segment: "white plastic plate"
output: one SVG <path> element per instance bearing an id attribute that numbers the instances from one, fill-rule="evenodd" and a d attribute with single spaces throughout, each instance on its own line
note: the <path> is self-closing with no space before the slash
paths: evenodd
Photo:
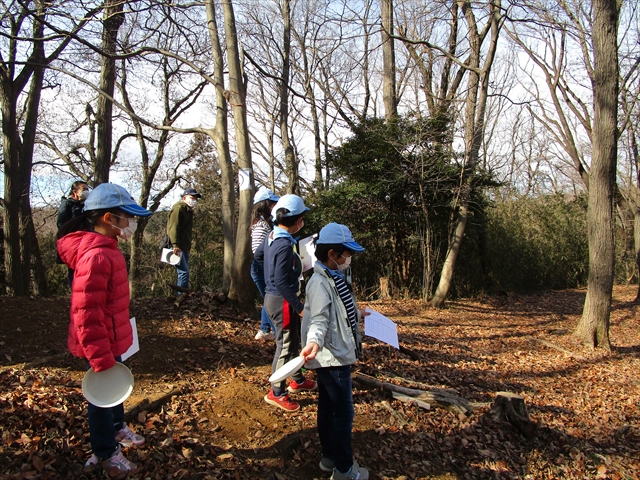
<path id="1" fill-rule="evenodd" d="M 92 368 L 87 371 L 82 381 L 82 390 L 83 394 L 88 401 L 94 405 L 104 408 L 109 408 L 117 405 L 125 401 L 131 393 L 134 385 L 134 379 L 132 373 L 126 366 L 121 363 L 116 363 L 113 368 L 99 372 L 95 372 Z"/>
<path id="2" fill-rule="evenodd" d="M 305 361 L 304 357 L 298 356 L 285 364 L 277 370 L 270 376 L 268 381 L 271 383 L 275 383 L 280 382 L 293 375 L 297 371 L 304 365 Z"/>

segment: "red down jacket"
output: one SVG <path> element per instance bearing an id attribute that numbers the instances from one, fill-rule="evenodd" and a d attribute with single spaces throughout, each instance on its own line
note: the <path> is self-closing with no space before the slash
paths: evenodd
<path id="1" fill-rule="evenodd" d="M 123 354 L 133 343 L 133 335 L 129 317 L 130 296 L 127 271 L 124 256 L 117 246 L 117 240 L 92 231 L 79 231 L 67 235 L 57 241 L 57 246 L 60 257 L 74 272 L 71 300 L 71 310 L 68 341 L 68 347 L 72 354 L 86 358 L 95 371 L 107 370 L 115 364 L 115 357 Z"/>

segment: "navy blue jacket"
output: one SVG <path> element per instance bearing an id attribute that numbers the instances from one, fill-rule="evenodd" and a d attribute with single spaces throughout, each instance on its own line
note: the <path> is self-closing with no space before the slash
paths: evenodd
<path id="1" fill-rule="evenodd" d="M 301 313 L 305 307 L 298 298 L 299 284 L 299 278 L 302 272 L 302 265 L 300 257 L 294 251 L 294 245 L 289 238 L 277 238 L 269 245 L 269 239 L 273 232 L 266 236 L 264 240 L 255 252 L 255 259 L 259 262 L 263 262 L 264 266 L 265 288 L 265 293 L 283 297 L 297 313 Z"/>

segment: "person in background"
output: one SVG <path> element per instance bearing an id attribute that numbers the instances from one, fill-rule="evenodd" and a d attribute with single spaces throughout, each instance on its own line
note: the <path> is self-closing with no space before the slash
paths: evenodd
<path id="1" fill-rule="evenodd" d="M 293 237 L 304 225 L 303 214 L 309 210 L 298 195 L 288 194 L 280 198 L 273 208 L 274 229 L 256 251 L 255 259 L 264 263 L 265 291 L 265 306 L 276 331 L 276 349 L 272 365 L 272 373 L 297 356 L 300 349 L 300 319 L 304 307 L 298 296 L 300 288 L 299 278 L 302 272 L 302 261 L 294 251 L 296 241 Z M 300 410 L 300 405 L 289 398 L 287 391 L 293 393 L 317 388 L 316 382 L 305 378 L 300 369 L 292 375 L 288 388 L 285 380 L 272 384 L 268 393 L 264 398 L 265 402 L 278 407 L 288 412 L 294 412 Z"/>
<path id="2" fill-rule="evenodd" d="M 135 216 L 147 217 L 153 213 L 139 206 L 123 187 L 110 183 L 103 183 L 96 187 L 85 201 L 83 214 L 65 223 L 58 232 L 57 249 L 62 260 L 76 272 L 72 287 L 68 347 L 72 354 L 85 359 L 89 367 L 98 372 L 111 369 L 133 343 L 133 335 L 129 312 L 130 299 L 128 276 L 125 259 L 117 244 L 117 238 L 130 239 L 137 227 Z M 89 403 L 88 416 L 91 447 L 93 452 L 84 467 L 94 467 L 100 462 L 109 475 L 131 471 L 137 467 L 121 453 L 120 446 L 142 445 L 146 439 L 130 430 L 124 421 L 123 403 L 110 408 L 102 408 Z"/>
<path id="3" fill-rule="evenodd" d="M 90 192 L 88 184 L 84 181 L 78 180 L 72 184 L 70 193 L 68 197 L 62 197 L 57 216 L 57 225 L 58 229 L 68 221 L 81 215 L 83 211 L 84 203 Z"/>
<path id="4" fill-rule="evenodd" d="M 251 247 L 254 254 L 258 248 L 273 228 L 273 224 L 271 216 L 272 209 L 279 199 L 273 192 L 265 187 L 261 187 L 254 196 L 252 216 L 251 235 Z M 261 311 L 261 321 L 260 328 L 255 337 L 256 340 L 263 340 L 270 341 L 275 339 L 274 334 L 275 330 L 263 304 Z M 254 258 L 251 267 L 251 276 L 259 291 L 264 300 L 265 292 L 264 266 Z"/>
<path id="5" fill-rule="evenodd" d="M 189 289 L 189 255 L 192 243 L 193 218 L 194 210 L 202 195 L 192 188 L 188 188 L 183 193 L 181 199 L 172 207 L 167 224 L 167 233 L 170 239 L 173 249 L 174 254 L 180 256 L 180 260 L 175 266 L 177 273 L 177 285 L 185 289 Z"/>
<path id="6" fill-rule="evenodd" d="M 71 191 L 68 197 L 62 196 L 57 217 L 57 228 L 59 229 L 67 222 L 73 218 L 82 215 L 85 200 L 86 200 L 89 194 L 89 187 L 86 182 L 79 180 L 73 183 L 71 187 Z M 68 284 L 71 289 L 74 275 L 74 270 L 68 267 Z M 64 263 L 58 255 L 57 263 Z"/>
<path id="7" fill-rule="evenodd" d="M 319 388 L 317 424 L 322 449 L 321 470 L 332 473 L 331 480 L 365 480 L 369 478 L 369 472 L 352 459 L 352 429 L 354 413 L 351 379 L 351 367 L 362 354 L 362 341 L 359 320 L 369 312 L 358 310 L 350 278 L 350 264 L 353 253 L 365 251 L 363 247 L 354 240 L 350 231 L 345 225 L 330 223 L 320 230 L 316 243 L 314 272 L 306 286 L 306 298 L 302 326 L 302 338 L 305 345 L 300 353 L 305 359 L 305 367 L 315 371 Z"/>

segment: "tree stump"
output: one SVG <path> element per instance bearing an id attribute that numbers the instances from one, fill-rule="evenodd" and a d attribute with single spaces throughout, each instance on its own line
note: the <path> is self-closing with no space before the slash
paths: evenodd
<path id="1" fill-rule="evenodd" d="M 385 277 L 383 277 L 379 279 L 380 287 L 380 299 L 385 300 L 387 300 L 391 298 L 389 285 L 389 278 Z"/>
<path id="2" fill-rule="evenodd" d="M 528 412 L 522 396 L 509 392 L 497 392 L 496 397 L 489 414 L 494 421 L 500 421 L 507 422 L 514 426 L 521 434 L 528 438 L 534 437 L 536 430 L 536 424 L 530 420 Z"/>

